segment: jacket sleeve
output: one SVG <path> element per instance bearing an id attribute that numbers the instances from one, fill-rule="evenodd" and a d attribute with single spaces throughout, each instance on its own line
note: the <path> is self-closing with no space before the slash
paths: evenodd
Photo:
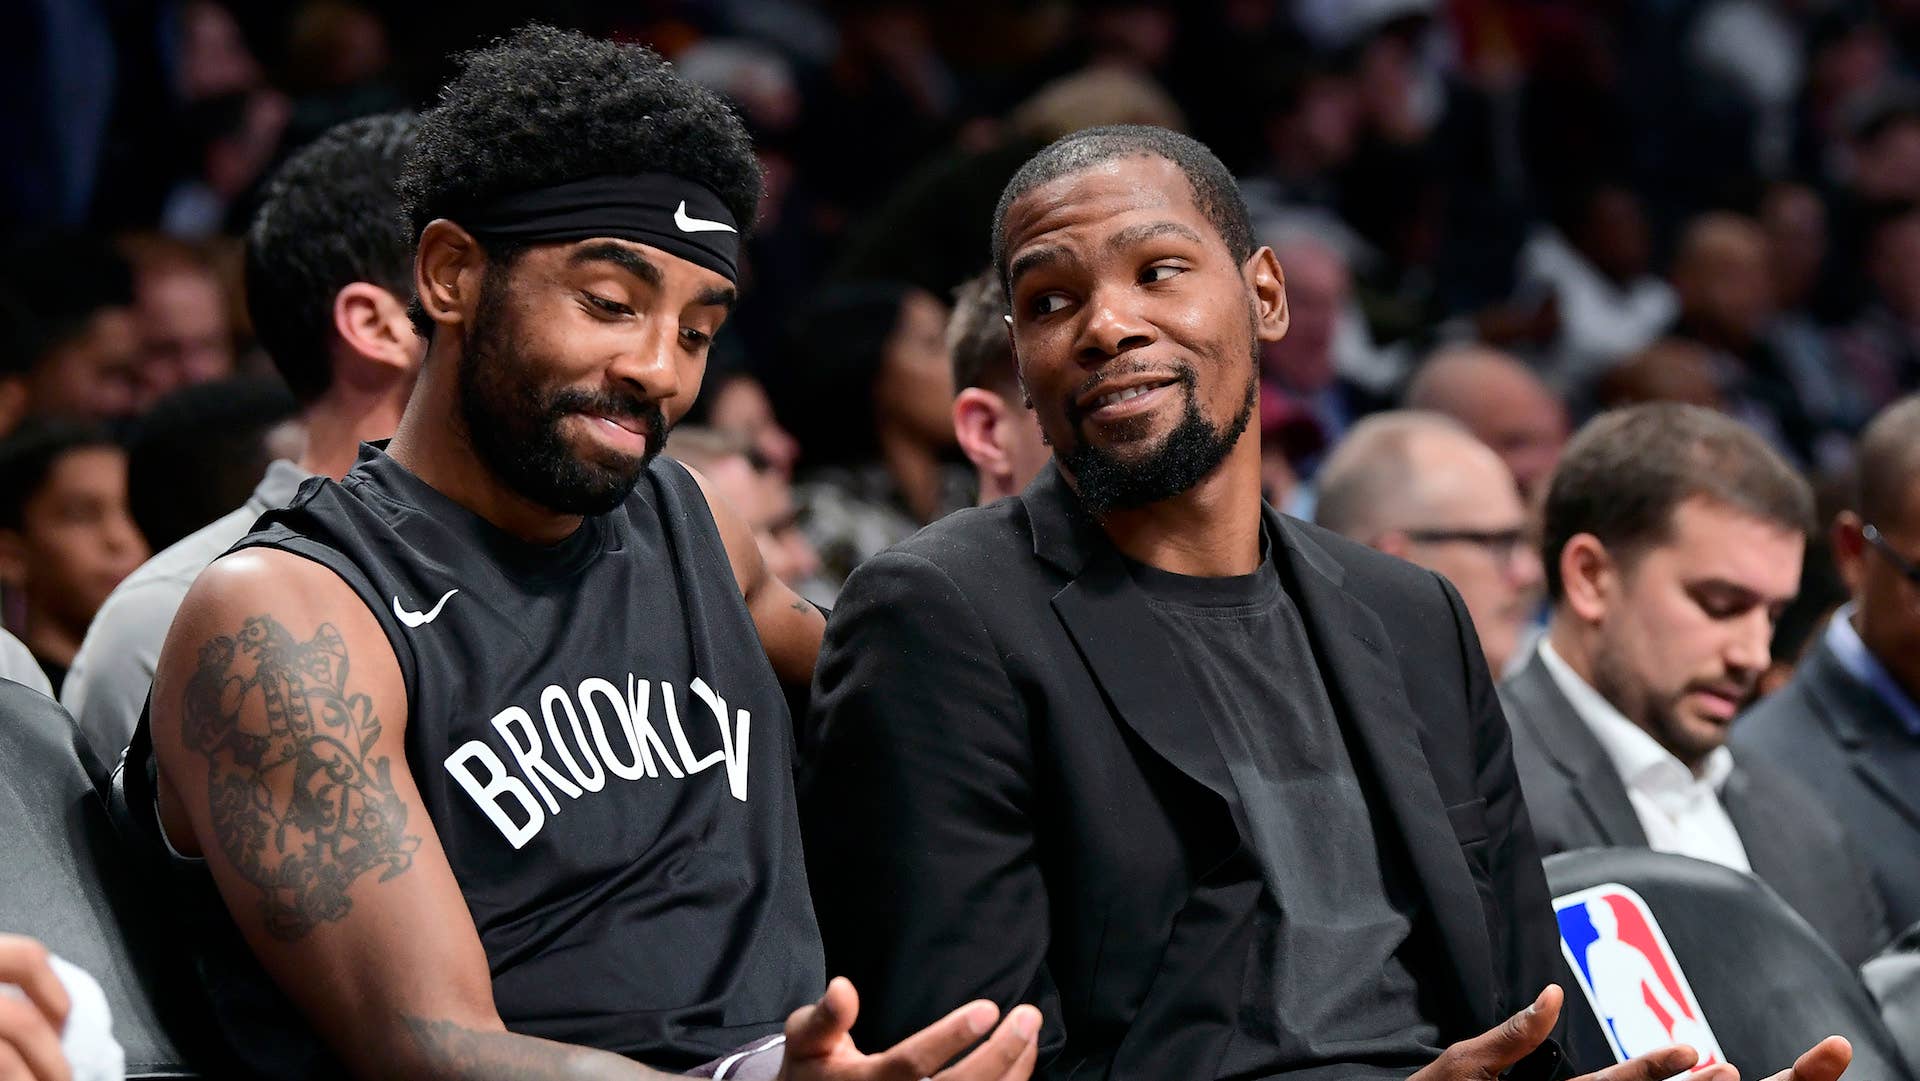
<path id="1" fill-rule="evenodd" d="M 1440 579 L 1459 635 L 1472 728 L 1477 791 L 1486 802 L 1489 837 L 1488 856 L 1496 902 L 1507 916 L 1492 927 L 1496 975 L 1502 987 L 1501 1017 L 1527 1005 L 1548 983 L 1560 981 L 1558 933 L 1536 841 L 1515 766 L 1512 736 L 1466 607 L 1453 586 Z"/>
<path id="2" fill-rule="evenodd" d="M 870 559 L 848 580 L 829 623 L 812 694 L 812 729 L 817 741 L 801 776 L 801 810 L 809 873 L 830 971 L 850 977 L 862 998 L 855 1039 L 869 1051 L 892 1045 L 972 998 L 990 998 L 1005 1010 L 1023 1001 L 1037 1004 L 1046 1018 L 1040 1041 L 1043 1058 L 1062 1043 L 1057 997 L 1044 966 L 1050 913 L 1032 833 L 1033 759 L 1025 710 L 979 614 L 945 571 L 923 558 L 895 550 Z"/>

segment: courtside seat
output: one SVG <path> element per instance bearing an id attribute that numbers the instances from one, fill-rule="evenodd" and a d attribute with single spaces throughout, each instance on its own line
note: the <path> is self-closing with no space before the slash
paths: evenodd
<path id="1" fill-rule="evenodd" d="M 98 764 L 72 720 L 55 701 L 17 683 L 0 679 L 0 838 L 0 931 L 29 935 L 94 976 L 103 987 L 112 1010 L 114 1034 L 125 1051 L 129 1079 L 198 1077 L 180 1050 L 193 1021 L 184 1015 L 194 999 L 179 993 L 176 982 L 186 970 L 168 965 L 169 954 L 150 930 L 153 898 L 139 893 L 95 782 Z"/>
<path id="2" fill-rule="evenodd" d="M 1550 857 L 1543 862 L 1557 909 L 1563 909 L 1563 945 L 1570 925 L 1583 932 L 1584 917 L 1565 901 L 1577 893 L 1616 883 L 1638 895 L 1653 915 L 1725 1056 L 1746 1077 L 1764 1077 L 1790 1067 L 1799 1054 L 1831 1033 L 1850 1039 L 1855 1056 L 1848 1078 L 1912 1081 L 1914 1076 L 1861 979 L 1770 888 L 1756 878 L 1714 864 L 1646 849 L 1584 849 Z M 1563 969 L 1569 1055 L 1585 1070 L 1604 1065 L 1615 1058 L 1570 964 Z"/>
<path id="3" fill-rule="evenodd" d="M 1863 981 L 1879 1004 L 1882 1018 L 1916 1074 L 1920 1074 L 1920 923 L 1909 928 L 1880 954 L 1866 962 L 1861 971 Z"/>

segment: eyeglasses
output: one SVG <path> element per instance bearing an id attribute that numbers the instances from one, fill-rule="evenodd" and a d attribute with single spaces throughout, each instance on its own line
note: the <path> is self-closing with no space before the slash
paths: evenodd
<path id="1" fill-rule="evenodd" d="M 1432 529 L 1413 529 L 1404 531 L 1408 538 L 1419 544 L 1467 543 L 1483 548 L 1502 563 L 1509 563 L 1529 538 L 1522 527 L 1500 530 Z"/>
<path id="2" fill-rule="evenodd" d="M 1868 524 L 1862 528 L 1862 536 L 1879 551 L 1881 555 L 1915 587 L 1920 589 L 1920 565 L 1901 555 L 1881 534 L 1874 525 Z"/>

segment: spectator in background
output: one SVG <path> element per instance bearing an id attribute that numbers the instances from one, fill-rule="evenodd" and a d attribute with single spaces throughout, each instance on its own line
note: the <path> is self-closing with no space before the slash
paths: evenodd
<path id="1" fill-rule="evenodd" d="M 183 387 L 160 400 L 136 421 L 128 434 L 130 511 L 153 549 L 164 549 L 246 502 L 274 458 L 298 456 L 303 438 L 296 423 L 290 433 L 282 426 L 297 417 L 297 404 L 278 378 L 242 377 Z"/>
<path id="2" fill-rule="evenodd" d="M 1552 223 L 1537 230 L 1520 255 L 1518 271 L 1522 291 L 1546 291 L 1556 298 L 1561 329 L 1551 349 L 1550 378 L 1562 392 L 1579 393 L 1607 367 L 1652 342 L 1673 320 L 1678 308 L 1670 288 L 1651 272 L 1652 240 L 1638 196 L 1622 183 L 1589 182 L 1556 199 Z"/>
<path id="3" fill-rule="evenodd" d="M 1302 235 L 1277 238 L 1272 247 L 1284 274 L 1290 320 L 1286 335 L 1278 341 L 1262 343 L 1260 351 L 1263 384 L 1300 405 L 1318 427 L 1323 445 L 1334 445 L 1361 415 L 1377 403 L 1355 384 L 1342 378 L 1336 363 L 1336 339 L 1352 298 L 1352 282 L 1345 259 L 1329 244 Z M 1310 475 L 1318 461 L 1308 460 L 1303 471 Z"/>
<path id="4" fill-rule="evenodd" d="M 126 452 L 101 429 L 50 419 L 28 424 L 0 443 L 0 579 L 25 598 L 19 633 L 57 693 L 91 620 L 112 589 L 144 560 L 149 552 L 128 511 Z"/>
<path id="5" fill-rule="evenodd" d="M 798 331 L 800 361 L 782 370 L 776 398 L 802 450 L 807 465 L 797 490 L 805 530 L 822 558 L 824 576 L 835 590 L 856 565 L 946 512 L 969 503 L 964 476 L 946 467 L 945 456 L 954 447 L 952 374 L 945 347 L 946 309 L 940 301 L 918 289 L 876 283 L 829 286 L 811 306 Z"/>
<path id="6" fill-rule="evenodd" d="M 1329 457 L 1319 476 L 1315 523 L 1375 548 L 1440 573 L 1454 585 L 1465 602 L 1491 672 L 1506 671 L 1538 606 L 1542 574 L 1537 553 L 1531 547 L 1527 516 L 1511 473 L 1499 457 L 1452 419 L 1438 414 L 1404 411 L 1375 414 L 1359 422 Z"/>
<path id="7" fill-rule="evenodd" d="M 1651 847 L 1720 864 L 1767 881 L 1849 964 L 1858 965 L 1886 943 L 1885 911 L 1843 826 L 1797 781 L 1755 756 L 1731 753 L 1725 746 L 1734 717 L 1767 667 L 1774 620 L 1796 593 L 1813 502 L 1808 485 L 1758 435 L 1722 414 L 1664 402 L 1605 414 L 1584 427 L 1568 447 L 1546 495 L 1541 550 L 1553 609 L 1546 638 L 1500 691 L 1514 735 L 1514 755 L 1540 847 L 1549 853 L 1593 846 Z"/>
<path id="8" fill-rule="evenodd" d="M 666 444 L 664 453 L 699 473 L 751 529 L 768 570 L 803 596 L 820 569 L 818 556 L 799 527 L 791 489 L 785 477 L 767 466 L 750 446 L 736 438 L 712 429 L 682 424 L 675 427 Z"/>
<path id="9" fill-rule="evenodd" d="M 1866 229 L 1866 271 L 1870 287 L 1866 304 L 1857 319 L 1835 335 L 1839 377 L 1849 381 L 1864 409 L 1877 409 L 1920 384 L 1920 203 L 1907 202 L 1884 206 Z"/>
<path id="10" fill-rule="evenodd" d="M 1710 353 L 1730 412 L 1766 436 L 1771 444 L 1803 462 L 1811 462 L 1816 439 L 1812 424 L 1801 405 L 1785 364 L 1767 337 L 1774 313 L 1767 235 L 1754 220 L 1733 213 L 1713 212 L 1694 219 L 1684 230 L 1674 262 L 1671 279 L 1681 308 L 1668 336 L 1698 344 Z"/>
<path id="11" fill-rule="evenodd" d="M 1817 434 L 1812 461 L 1821 468 L 1839 465 L 1850 457 L 1850 436 L 1864 425 L 1871 411 L 1855 381 L 1839 368 L 1830 333 L 1814 313 L 1821 300 L 1816 294 L 1828 262 L 1830 248 L 1827 209 L 1814 189 L 1802 184 L 1783 183 L 1770 186 L 1762 197 L 1758 220 L 1766 235 L 1775 313 L 1766 340 L 1779 360 Z"/>
<path id="12" fill-rule="evenodd" d="M 1702 344 L 1689 339 L 1669 337 L 1660 339 L 1604 373 L 1594 388 L 1594 404 L 1601 410 L 1637 404 L 1662 401 L 1683 403 L 1723 412 L 1729 411 L 1712 351 Z"/>
<path id="13" fill-rule="evenodd" d="M 214 0 L 190 0 L 178 8 L 178 53 L 175 66 L 176 90 L 183 105 L 183 132 L 187 170 L 167 195 L 160 213 L 160 225 L 169 234 L 190 237 L 208 236 L 229 225 L 233 212 L 274 161 L 291 117 L 291 105 L 286 96 L 267 82 L 265 73 L 229 9 Z"/>
<path id="14" fill-rule="evenodd" d="M 196 247 L 168 237 L 155 235 L 130 238 L 121 245 L 132 267 L 136 318 L 141 341 L 141 403 L 142 409 L 180 387 L 227 378 L 233 374 L 235 361 L 230 301 L 210 259 Z"/>
<path id="15" fill-rule="evenodd" d="M 97 238 L 81 233 L 60 232 L 33 237 L 13 247 L 0 274 L 0 313 L 6 325 L 4 343 L 0 343 L 0 406 L 10 398 L 17 403 L 15 423 L 26 416 L 50 416 L 101 422 L 121 420 L 134 414 L 140 401 L 139 346 L 129 269 L 119 255 Z"/>
<path id="16" fill-rule="evenodd" d="M 1429 357 L 1414 376 L 1405 393 L 1405 408 L 1443 413 L 1460 422 L 1466 429 L 1500 456 L 1514 476 L 1524 500 L 1531 503 L 1545 487 L 1569 435 L 1566 408 L 1531 369 L 1505 353 L 1478 345 L 1459 345 L 1441 349 Z"/>
<path id="17" fill-rule="evenodd" d="M 249 494 L 228 491 L 223 515 L 167 547 L 114 590 L 87 631 L 60 699 L 97 751 L 109 759 L 126 745 L 145 702 L 167 629 L 189 586 L 202 570 L 250 529 L 262 512 L 285 505 L 308 475 L 342 476 L 354 465 L 360 443 L 392 436 L 414 381 L 423 348 L 405 311 L 411 291 L 411 241 L 401 224 L 394 184 L 413 139 L 414 118 L 389 114 L 344 123 L 291 158 L 269 185 L 247 239 L 247 303 L 256 334 L 294 398 L 305 438 L 295 460 L 275 459 Z M 173 469 L 171 460 L 138 466 Z"/>
<path id="18" fill-rule="evenodd" d="M 776 417 L 764 386 L 759 379 L 744 369 L 723 366 L 719 361 L 711 361 L 699 396 L 692 404 L 685 422 L 707 426 L 742 440 L 758 457 L 765 466 L 790 481 L 801 454 L 801 446 Z"/>
<path id="19" fill-rule="evenodd" d="M 953 425 L 960 448 L 974 467 L 978 483 L 977 504 L 982 505 L 1021 492 L 1052 456 L 1020 384 L 1008 331 L 1006 294 L 996 271 L 989 270 L 964 283 L 956 294 L 946 338 L 956 392 L 952 407 Z"/>
<path id="20" fill-rule="evenodd" d="M 1920 812 L 1920 397 L 1909 396 L 1890 407 L 1869 425 L 1858 444 L 1855 509 L 1839 513 L 1830 529 L 1834 555 L 1851 594 L 1785 689 L 1759 702 L 1735 727 L 1735 749 L 1802 779 L 1863 844 L 1894 927 L 1920 922 Z"/>

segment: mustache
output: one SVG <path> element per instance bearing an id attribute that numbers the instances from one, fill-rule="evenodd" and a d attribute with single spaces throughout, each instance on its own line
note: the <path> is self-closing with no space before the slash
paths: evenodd
<path id="1" fill-rule="evenodd" d="M 576 412 L 596 413 L 610 418 L 646 421 L 653 432 L 664 435 L 665 423 L 664 413 L 658 403 L 647 399 L 638 399 L 625 395 L 596 393 L 575 388 L 569 388 L 554 393 L 548 400 L 547 406 L 550 415 L 557 417 Z"/>

